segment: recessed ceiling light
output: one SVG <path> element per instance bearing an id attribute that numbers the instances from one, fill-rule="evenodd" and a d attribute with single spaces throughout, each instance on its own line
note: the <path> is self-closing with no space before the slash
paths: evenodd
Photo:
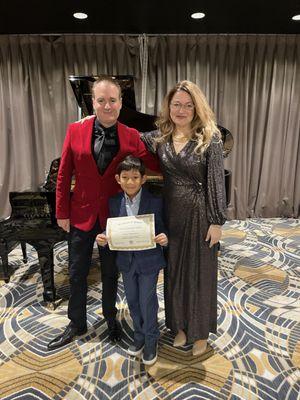
<path id="1" fill-rule="evenodd" d="M 295 14 L 292 18 L 292 20 L 296 21 L 300 21 L 300 14 L 296 15 Z"/>
<path id="2" fill-rule="evenodd" d="M 201 12 L 198 12 L 191 14 L 191 18 L 196 19 L 201 19 L 205 17 L 205 14 Z"/>
<path id="3" fill-rule="evenodd" d="M 88 18 L 88 15 L 85 13 L 81 12 L 77 12 L 73 14 L 73 17 L 77 19 L 84 19 Z"/>

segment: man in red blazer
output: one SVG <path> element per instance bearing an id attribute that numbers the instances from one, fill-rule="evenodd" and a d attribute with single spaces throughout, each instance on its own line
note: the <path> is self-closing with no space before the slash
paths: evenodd
<path id="1" fill-rule="evenodd" d="M 108 199 L 120 190 L 115 178 L 116 166 L 129 154 L 143 159 L 147 167 L 153 170 L 159 170 L 158 161 L 147 151 L 136 130 L 117 122 L 122 105 L 121 90 L 117 82 L 109 78 L 102 78 L 95 82 L 93 88 L 93 105 L 96 116 L 92 116 L 76 122 L 69 125 L 63 147 L 60 166 L 57 179 L 56 198 L 56 214 L 58 225 L 69 233 L 69 260 L 70 294 L 68 309 L 69 325 L 65 328 L 64 332 L 52 340 L 48 345 L 48 349 L 52 350 L 71 342 L 75 336 L 84 334 L 87 330 L 86 304 L 87 300 L 87 278 L 91 262 L 93 247 L 96 235 L 105 229 L 108 212 Z M 106 247 L 100 250 L 102 286 L 102 302 L 103 314 L 108 326 L 109 337 L 113 342 L 121 340 L 121 328 L 116 319 L 117 309 L 115 305 L 117 295 L 118 273 L 115 261 L 115 254 Z M 75 185 L 72 196 L 70 196 L 71 176 L 75 175 Z"/>

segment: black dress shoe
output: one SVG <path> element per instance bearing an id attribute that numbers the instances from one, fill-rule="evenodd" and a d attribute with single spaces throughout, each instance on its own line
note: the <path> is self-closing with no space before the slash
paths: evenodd
<path id="1" fill-rule="evenodd" d="M 68 325 L 63 333 L 59 335 L 50 342 L 49 342 L 47 346 L 48 350 L 53 350 L 57 348 L 61 347 L 71 342 L 75 336 L 79 336 L 82 335 L 87 332 L 87 327 L 85 327 L 81 329 L 77 329 L 69 325 Z"/>
<path id="2" fill-rule="evenodd" d="M 120 324 L 117 320 L 113 319 L 114 320 L 107 320 L 108 329 L 109 339 L 114 343 L 120 341 L 122 337 L 122 329 Z"/>

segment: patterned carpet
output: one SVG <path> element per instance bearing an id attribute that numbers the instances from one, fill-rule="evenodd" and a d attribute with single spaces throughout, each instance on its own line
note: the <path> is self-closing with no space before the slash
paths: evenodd
<path id="1" fill-rule="evenodd" d="M 161 335 L 158 360 L 155 365 L 147 368 L 137 359 L 127 356 L 125 350 L 132 340 L 132 327 L 121 281 L 118 294 L 119 317 L 125 333 L 124 340 L 118 345 L 112 346 L 108 340 L 102 315 L 100 298 L 101 290 L 97 265 L 97 251 L 95 251 L 89 281 L 88 306 L 88 333 L 69 345 L 59 350 L 48 352 L 45 345 L 67 324 L 66 314 L 67 300 L 63 301 L 55 311 L 49 309 L 42 302 L 42 288 L 36 253 L 30 249 L 28 265 L 24 265 L 21 260 L 21 250 L 17 248 L 10 256 L 9 260 L 15 271 L 9 284 L 0 283 L 1 326 L 0 331 L 0 396 L 1 400 L 18 399 L 66 399 L 70 400 L 83 399 L 129 399 L 160 399 L 171 400 L 175 399 L 286 400 L 300 399 L 300 227 L 299 220 L 267 219 L 254 219 L 245 221 L 231 221 L 225 225 L 219 262 L 219 302 L 218 333 L 209 337 L 210 348 L 202 357 L 191 356 L 191 345 L 176 349 L 172 347 L 172 337 L 164 327 L 163 280 L 161 275 L 158 286 L 160 302 L 159 316 Z M 56 247 L 56 285 L 60 296 L 68 298 L 67 253 L 65 243 Z"/>

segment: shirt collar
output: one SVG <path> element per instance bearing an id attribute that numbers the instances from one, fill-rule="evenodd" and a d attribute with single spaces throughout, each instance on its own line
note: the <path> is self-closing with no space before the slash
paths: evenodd
<path id="1" fill-rule="evenodd" d="M 124 193 L 126 201 L 127 202 L 131 204 L 137 203 L 139 202 L 141 198 L 142 188 L 141 188 L 137 194 L 131 199 L 130 198 L 124 191 Z"/>
<path id="2" fill-rule="evenodd" d="M 105 133 L 109 132 L 110 133 L 115 133 L 117 130 L 117 123 L 109 127 L 104 127 L 98 119 L 96 117 L 95 122 L 95 128 L 96 130 L 105 131 Z"/>

